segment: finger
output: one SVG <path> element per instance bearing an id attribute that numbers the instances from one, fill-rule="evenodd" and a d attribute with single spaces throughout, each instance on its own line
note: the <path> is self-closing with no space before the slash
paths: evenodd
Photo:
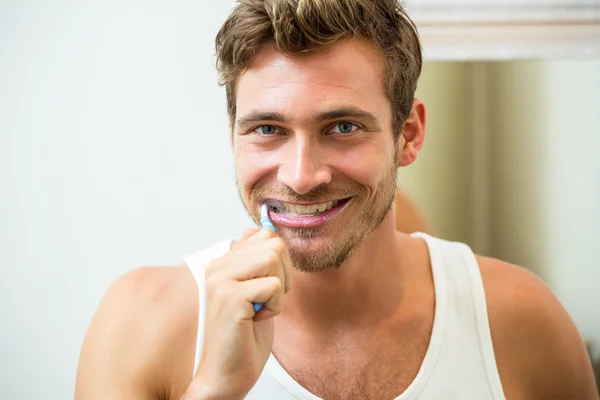
<path id="1" fill-rule="evenodd" d="M 264 241 L 277 236 L 269 229 L 258 229 L 255 228 L 246 230 L 240 239 L 233 242 L 230 249 L 237 249 L 257 243 L 263 241 Z"/>
<path id="2" fill-rule="evenodd" d="M 281 312 L 283 305 L 283 285 L 281 281 L 278 277 L 271 276 L 267 277 L 255 279 L 239 282 L 237 291 L 245 302 L 246 316 L 254 318 L 254 314 L 253 303 L 263 303 L 263 309 L 259 312 L 268 311 L 270 315 L 275 315 Z M 249 310 L 252 310 L 252 315 L 250 316 Z"/>
<path id="3" fill-rule="evenodd" d="M 281 256 L 282 260 L 282 270 L 284 278 L 283 277 L 284 289 L 284 294 L 290 291 L 292 287 L 292 275 L 293 265 L 290 257 L 289 252 L 286 245 L 285 250 Z"/>
<path id="4" fill-rule="evenodd" d="M 287 253 L 284 243 L 278 237 L 265 242 L 260 242 L 248 247 L 240 248 L 230 255 L 227 263 L 219 267 L 217 272 L 219 276 L 238 281 L 242 281 L 270 276 L 275 276 L 284 281 L 286 278 L 283 265 L 286 259 Z"/>
<path id="5" fill-rule="evenodd" d="M 272 230 L 264 228 L 262 229 L 255 229 L 250 230 L 250 229 L 244 232 L 244 236 L 239 240 L 232 243 L 231 249 L 238 249 L 249 246 L 253 246 L 257 243 L 264 242 L 270 239 L 278 237 Z M 255 233 L 251 233 L 252 230 Z"/>
<path id="6" fill-rule="evenodd" d="M 279 256 L 280 262 L 277 267 L 279 268 L 275 271 L 282 281 L 284 288 L 284 293 L 286 293 L 291 289 L 292 279 L 292 263 L 289 254 L 288 248 L 286 243 L 281 237 L 277 236 L 269 241 L 274 250 Z"/>
<path id="7" fill-rule="evenodd" d="M 278 235 L 270 229 L 266 228 L 261 228 L 260 230 L 251 236 L 246 239 L 245 242 L 252 243 L 263 241 L 274 238 L 278 237 Z"/>

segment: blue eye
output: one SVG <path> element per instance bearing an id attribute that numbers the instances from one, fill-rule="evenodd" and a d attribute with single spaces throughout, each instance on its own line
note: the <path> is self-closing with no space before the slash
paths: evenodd
<path id="1" fill-rule="evenodd" d="M 341 122 L 337 124 L 333 130 L 334 133 L 348 134 L 353 132 L 358 129 L 358 126 L 352 123 L 348 122 Z"/>
<path id="2" fill-rule="evenodd" d="M 258 127 L 253 131 L 255 132 L 262 135 L 268 136 L 273 135 L 277 132 L 277 128 L 275 126 L 271 125 L 263 125 Z"/>

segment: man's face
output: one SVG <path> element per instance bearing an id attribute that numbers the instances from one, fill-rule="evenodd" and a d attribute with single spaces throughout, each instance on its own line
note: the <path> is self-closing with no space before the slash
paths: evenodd
<path id="1" fill-rule="evenodd" d="M 267 200 L 272 206 L 270 216 L 280 235 L 286 242 L 295 267 L 303 271 L 319 271 L 332 267 L 339 267 L 384 219 L 391 207 L 396 187 L 397 149 L 392 130 L 392 117 L 390 103 L 383 88 L 383 63 L 380 55 L 367 43 L 355 39 L 340 41 L 326 50 L 289 56 L 278 53 L 269 46 L 257 54 L 254 61 L 237 82 L 237 114 L 233 126 L 233 148 L 235 156 L 237 184 L 241 198 L 251 217 L 258 223 L 260 205 Z"/>

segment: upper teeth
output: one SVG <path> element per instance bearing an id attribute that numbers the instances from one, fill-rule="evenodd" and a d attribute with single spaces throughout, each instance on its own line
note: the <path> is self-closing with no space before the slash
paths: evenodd
<path id="1" fill-rule="evenodd" d="M 307 205 L 302 205 L 286 203 L 279 202 L 277 205 L 273 204 L 271 205 L 271 209 L 278 213 L 282 213 L 294 216 L 308 215 L 312 215 L 318 213 L 326 211 L 338 205 L 339 201 L 335 200 L 336 201 L 332 201 L 324 203 Z"/>

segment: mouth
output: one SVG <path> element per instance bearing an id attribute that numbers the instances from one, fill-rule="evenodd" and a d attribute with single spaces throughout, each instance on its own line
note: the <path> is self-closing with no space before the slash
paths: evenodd
<path id="1" fill-rule="evenodd" d="M 269 211 L 269 216 L 273 223 L 289 227 L 306 228 L 317 227 L 323 225 L 344 210 L 353 197 L 350 197 L 342 199 L 329 201 L 320 203 L 302 204 L 290 203 L 271 199 L 266 201 Z"/>
<path id="2" fill-rule="evenodd" d="M 270 211 L 274 213 L 291 217 L 301 217 L 318 216 L 338 207 L 341 207 L 347 203 L 350 199 L 348 198 L 336 200 L 320 203 L 306 204 L 307 205 L 290 203 L 274 200 L 267 200 L 266 202 Z"/>

